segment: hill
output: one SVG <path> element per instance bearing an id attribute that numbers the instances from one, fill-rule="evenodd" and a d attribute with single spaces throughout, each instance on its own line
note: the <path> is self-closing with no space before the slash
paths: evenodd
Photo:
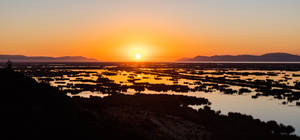
<path id="1" fill-rule="evenodd" d="M 193 58 L 184 58 L 177 60 L 180 61 L 248 61 L 257 62 L 261 61 L 280 62 L 295 62 L 299 61 L 300 63 L 300 56 L 298 55 L 294 55 L 286 53 L 266 53 L 268 54 L 260 55 L 224 55 L 206 56 L 197 56 Z"/>
<path id="2" fill-rule="evenodd" d="M 7 62 L 5 61 L 10 60 L 14 62 L 98 62 L 98 60 L 84 57 L 80 56 L 69 56 L 57 57 L 39 56 L 33 56 L 15 55 L 0 55 L 0 62 Z"/>

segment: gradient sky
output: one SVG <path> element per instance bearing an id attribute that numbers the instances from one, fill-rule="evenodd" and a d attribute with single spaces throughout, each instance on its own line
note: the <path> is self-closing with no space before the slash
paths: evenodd
<path id="1" fill-rule="evenodd" d="M 197 55 L 250 54 L 261 54 L 271 52 L 285 52 L 300 55 L 300 0 L 0 0 L 0 54 L 21 54 L 31 56 L 63 56 L 70 55 L 90 57 L 105 61 L 130 61 L 134 60 L 135 54 L 140 53 L 144 61 L 172 61 L 184 57 L 193 57 Z"/>

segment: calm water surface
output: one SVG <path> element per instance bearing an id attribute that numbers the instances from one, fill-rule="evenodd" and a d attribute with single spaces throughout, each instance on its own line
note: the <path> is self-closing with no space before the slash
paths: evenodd
<path id="1" fill-rule="evenodd" d="M 210 92 L 199 91 L 193 92 L 175 92 L 170 90 L 166 92 L 159 92 L 146 89 L 146 90 L 141 93 L 150 94 L 163 94 L 182 95 L 207 98 L 212 103 L 210 107 L 215 110 L 220 110 L 222 114 L 226 114 L 229 112 L 239 112 L 243 114 L 251 115 L 255 118 L 258 118 L 264 121 L 274 120 L 285 125 L 292 125 L 296 130 L 295 134 L 300 135 L 300 106 L 296 106 L 297 101 L 291 102 L 287 102 L 287 104 L 283 104 L 283 100 L 276 99 L 271 96 L 264 96 L 256 98 L 251 97 L 257 93 L 254 89 L 248 88 L 252 91 L 249 93 L 245 93 L 241 95 L 237 94 L 225 94 L 217 90 Z M 125 85 L 132 85 L 136 83 L 162 84 L 169 85 L 185 85 L 193 89 L 196 85 L 194 84 L 197 80 L 186 79 L 182 78 L 174 78 L 174 76 L 169 76 L 165 74 L 161 74 L 158 69 L 141 69 L 143 72 L 137 71 L 115 70 L 112 71 L 107 69 L 99 69 L 97 70 L 69 70 L 72 71 L 80 71 L 81 73 L 73 76 L 67 75 L 60 77 L 47 77 L 55 80 L 48 82 L 54 86 L 61 86 L 64 91 L 69 88 L 65 85 L 76 84 L 83 84 L 96 85 L 95 81 L 97 80 L 100 75 L 113 81 L 118 84 Z M 294 87 L 295 83 L 300 81 L 300 72 L 280 71 L 274 71 L 246 70 L 242 71 L 230 70 L 226 72 L 247 72 L 251 73 L 260 72 L 266 72 L 277 73 L 274 75 L 240 75 L 224 74 L 220 75 L 211 73 L 217 72 L 216 70 L 193 70 L 195 76 L 224 77 L 224 76 L 229 79 L 256 80 L 260 80 L 273 79 Z M 68 93 L 69 96 L 80 96 L 88 98 L 90 95 L 102 97 L 109 96 L 109 94 L 105 93 L 104 94 L 98 91 L 83 91 L 78 94 L 74 94 Z M 175 71 L 182 75 L 193 75 L 193 73 L 184 69 L 179 69 Z M 134 94 L 137 92 L 133 89 L 129 89 L 123 94 Z M 237 90 L 243 87 L 230 85 L 230 88 Z M 48 78 L 46 77 L 34 77 L 37 81 L 41 81 L 41 78 Z M 195 109 L 201 108 L 203 106 L 189 106 Z M 205 72 L 199 75 L 199 71 Z M 134 83 L 129 79 L 135 79 Z"/>

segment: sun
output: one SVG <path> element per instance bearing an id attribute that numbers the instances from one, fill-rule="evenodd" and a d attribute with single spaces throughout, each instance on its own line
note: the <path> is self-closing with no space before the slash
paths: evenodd
<path id="1" fill-rule="evenodd" d="M 124 51 L 122 51 L 126 53 L 126 58 L 127 56 L 128 61 L 134 61 L 138 62 L 147 61 L 149 58 L 149 54 L 152 52 L 148 49 L 151 48 L 147 45 L 139 44 L 130 44 L 132 45 L 127 45 L 124 47 Z"/>
<path id="2" fill-rule="evenodd" d="M 138 52 L 135 56 L 136 59 L 139 60 L 141 59 L 141 54 L 139 53 Z"/>

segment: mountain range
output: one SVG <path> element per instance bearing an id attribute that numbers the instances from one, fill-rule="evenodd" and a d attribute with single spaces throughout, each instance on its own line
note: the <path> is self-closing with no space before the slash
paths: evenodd
<path id="1" fill-rule="evenodd" d="M 299 61 L 300 63 L 300 56 L 286 53 L 266 53 L 268 54 L 258 55 L 224 55 L 206 56 L 197 56 L 193 58 L 184 58 L 177 60 L 180 61 L 250 61 L 254 62 L 261 61 L 277 62 L 279 61 L 284 62 L 282 61 L 288 62 L 292 61 L 293 62 Z"/>
<path id="2" fill-rule="evenodd" d="M 15 62 L 98 62 L 98 60 L 84 57 L 80 56 L 69 56 L 57 57 L 39 56 L 33 56 L 15 55 L 0 55 L 0 62 L 5 62 L 9 60 Z"/>

